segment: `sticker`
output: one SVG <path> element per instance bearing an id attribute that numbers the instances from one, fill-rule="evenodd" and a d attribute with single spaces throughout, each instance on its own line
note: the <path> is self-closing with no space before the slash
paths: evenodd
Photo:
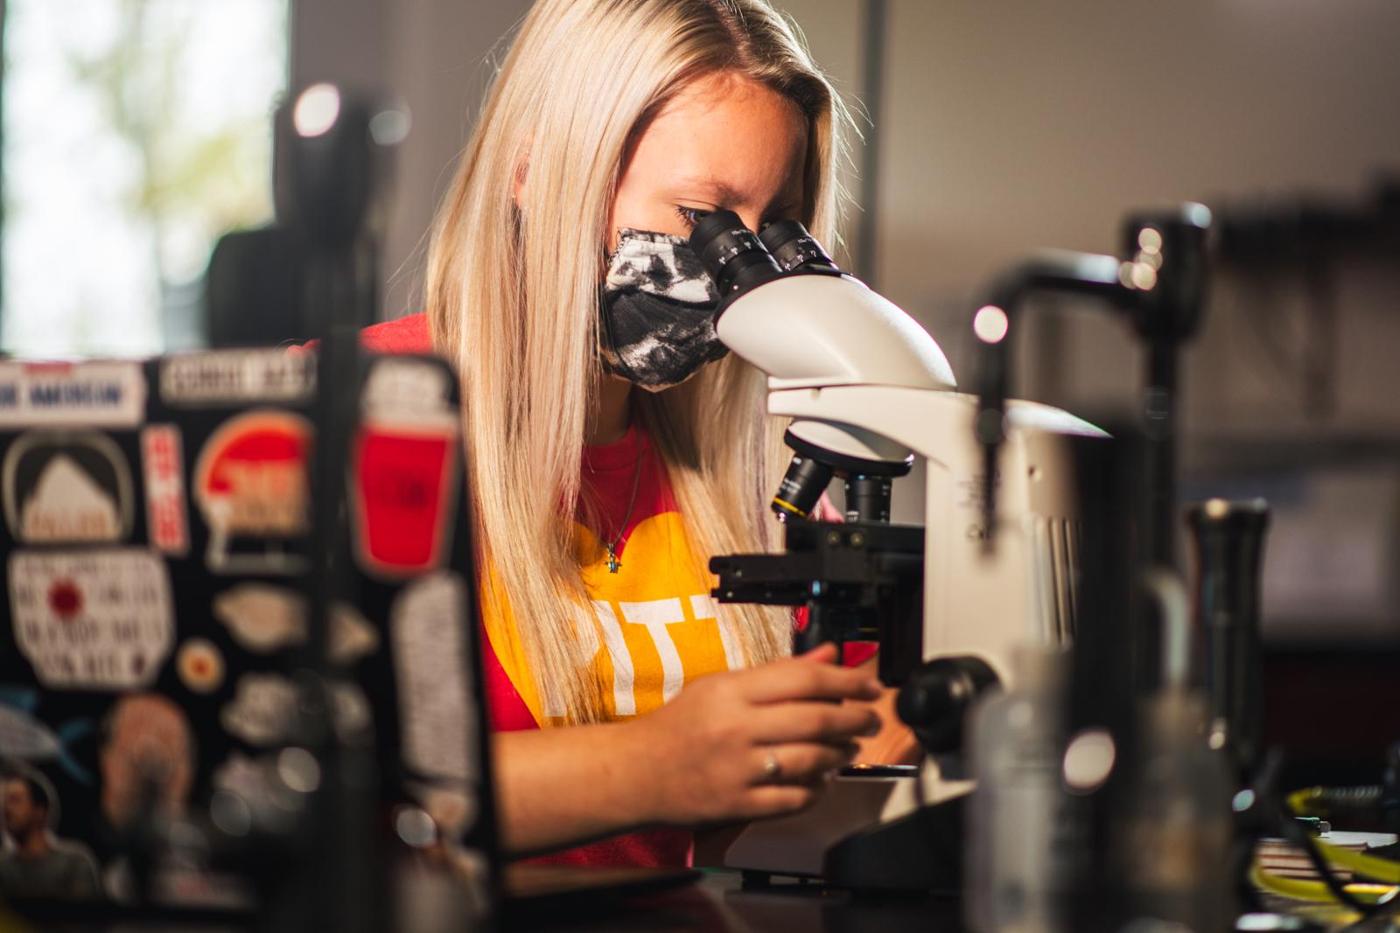
<path id="1" fill-rule="evenodd" d="M 97 432 L 30 432 L 19 437 L 8 449 L 0 475 L 6 521 L 15 538 L 26 543 L 118 542 L 130 534 L 133 518 L 134 491 L 130 471 L 122 451 L 110 437 Z"/>
<path id="2" fill-rule="evenodd" d="M 449 401 L 450 373 L 442 367 L 423 360 L 388 357 L 377 361 L 367 378 L 362 401 L 362 422 L 354 453 L 353 484 L 357 534 L 353 537 L 360 566 L 379 575 L 393 578 L 413 575 L 441 567 L 449 518 L 455 501 L 459 428 L 457 413 Z"/>
<path id="3" fill-rule="evenodd" d="M 309 515 L 306 468 L 311 429 L 305 419 L 287 412 L 263 410 L 232 417 L 211 436 L 200 453 L 194 472 L 194 496 L 210 530 L 206 561 L 214 572 L 235 573 L 251 572 L 296 573 L 303 569 L 306 561 L 287 551 L 288 539 L 306 533 Z"/>
<path id="4" fill-rule="evenodd" d="M 268 746 L 281 742 L 289 735 L 295 716 L 298 689 L 289 679 L 275 674 L 248 673 L 238 679 L 234 700 L 222 709 L 220 718 L 223 726 L 230 734 L 251 745 Z"/>
<path id="5" fill-rule="evenodd" d="M 150 425 L 141 431 L 141 447 L 147 509 L 148 536 L 151 546 L 166 554 L 181 556 L 188 551 L 188 531 L 185 501 L 182 442 L 178 429 L 172 425 Z"/>
<path id="6" fill-rule="evenodd" d="M 427 777 L 467 780 L 475 778 L 476 716 L 468 707 L 469 686 L 466 667 L 467 620 L 464 616 L 466 588 L 461 578 L 451 572 L 437 572 L 409 585 L 394 603 L 391 614 L 391 640 L 398 693 L 403 756 L 407 766 Z"/>
<path id="7" fill-rule="evenodd" d="M 344 603 L 336 603 L 332 611 L 330 631 L 329 657 L 333 664 L 348 666 L 377 651 L 379 644 L 379 636 L 374 626 L 352 606 Z"/>
<path id="8" fill-rule="evenodd" d="M 161 399 L 170 404 L 273 402 L 296 402 L 309 398 L 315 386 L 315 354 L 277 348 L 223 350 L 171 355 L 162 361 L 160 372 Z"/>
<path id="9" fill-rule="evenodd" d="M 146 382 L 140 362 L 99 361 L 75 363 L 34 363 L 0 362 L 0 427 L 41 426 L 134 426 L 143 420 L 146 397 Z"/>
<path id="10" fill-rule="evenodd" d="M 213 601 L 213 613 L 218 620 L 228 627 L 235 641 L 250 652 L 267 653 L 305 642 L 306 636 L 304 598 L 294 590 L 262 583 L 244 583 L 220 593 Z"/>
<path id="11" fill-rule="evenodd" d="M 224 681 L 224 664 L 222 656 L 217 647 L 211 642 L 205 639 L 194 638 L 185 642 L 177 652 L 176 667 L 179 678 L 191 691 L 198 693 L 209 693 L 215 691 Z"/>
<path id="12" fill-rule="evenodd" d="M 337 682 L 330 685 L 336 729 L 344 741 L 367 736 L 372 722 L 371 710 L 367 697 L 358 685 L 348 682 Z"/>
<path id="13" fill-rule="evenodd" d="M 186 812 L 195 775 L 194 742 L 189 721 L 179 707 L 168 698 L 154 693 L 137 693 L 124 696 L 113 706 L 104 723 L 102 743 L 98 753 L 99 772 L 102 778 L 101 807 L 110 825 L 119 829 L 127 827 L 147 808 L 153 806 L 157 815 L 169 819 L 178 818 Z"/>
<path id="14" fill-rule="evenodd" d="M 91 721 L 77 720 L 67 723 L 54 732 L 45 724 L 31 715 L 37 702 L 37 694 L 32 688 L 5 689 L 0 696 L 0 756 L 28 761 L 53 760 L 78 781 L 85 784 L 91 784 L 91 775 L 77 763 L 68 750 L 70 746 L 94 730 Z"/>
<path id="15" fill-rule="evenodd" d="M 42 685 L 58 688 L 126 690 L 151 684 L 173 644 L 174 626 L 169 575 L 164 561 L 143 549 L 14 552 L 9 559 L 9 586 L 15 638 L 21 653 L 32 664 Z"/>
<path id="16" fill-rule="evenodd" d="M 264 583 L 244 583 L 218 594 L 213 603 L 214 616 L 227 626 L 238 645 L 257 653 L 269 653 L 305 643 L 308 637 L 304 596 L 294 590 Z M 374 626 L 349 604 L 338 602 L 333 605 L 329 634 L 329 655 L 332 662 L 339 665 L 351 664 L 376 651 L 379 645 L 379 636 Z"/>
<path id="17" fill-rule="evenodd" d="M 297 713 L 298 687 L 290 680 L 278 674 L 247 673 L 239 679 L 233 701 L 222 709 L 220 719 L 223 726 L 231 734 L 249 744 L 266 747 L 286 741 L 291 735 Z M 338 682 L 331 685 L 331 710 L 335 727 L 343 738 L 364 734 L 372 722 L 369 702 L 362 690 L 355 684 Z"/>

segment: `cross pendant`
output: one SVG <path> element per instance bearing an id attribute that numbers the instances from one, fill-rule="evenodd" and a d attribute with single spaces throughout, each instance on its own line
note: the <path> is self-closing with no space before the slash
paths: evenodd
<path id="1" fill-rule="evenodd" d="M 621 565 L 613 548 L 609 546 L 607 549 L 607 565 L 610 572 L 614 574 L 618 573 Z"/>

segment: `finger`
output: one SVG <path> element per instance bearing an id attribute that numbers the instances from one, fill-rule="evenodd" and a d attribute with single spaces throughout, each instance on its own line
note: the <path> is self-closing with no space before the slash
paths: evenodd
<path id="1" fill-rule="evenodd" d="M 815 743 L 791 743 L 754 750 L 751 784 L 812 784 L 820 781 L 825 775 L 849 764 L 856 750 L 853 745 L 837 746 Z"/>
<path id="2" fill-rule="evenodd" d="M 745 796 L 742 807 L 744 811 L 741 816 L 750 819 L 787 815 L 798 812 L 809 807 L 815 801 L 819 790 L 813 787 L 800 785 L 760 785 L 750 789 Z"/>
<path id="3" fill-rule="evenodd" d="M 843 705 L 813 702 L 789 702 L 769 704 L 755 708 L 750 717 L 750 734 L 755 742 L 767 744 L 775 744 L 787 742 L 821 742 L 841 745 L 856 738 L 875 736 L 881 727 L 881 719 L 875 711 L 860 705 Z"/>
<path id="4" fill-rule="evenodd" d="M 837 658 L 837 652 L 836 645 L 831 642 L 824 642 L 794 658 L 798 660 L 815 661 L 825 663 L 834 663 Z"/>
<path id="5" fill-rule="evenodd" d="M 805 657 L 777 662 L 747 671 L 745 677 L 745 694 L 752 702 L 767 703 L 791 700 L 833 700 L 856 699 L 871 700 L 881 695 L 879 681 L 867 672 L 808 661 Z"/>

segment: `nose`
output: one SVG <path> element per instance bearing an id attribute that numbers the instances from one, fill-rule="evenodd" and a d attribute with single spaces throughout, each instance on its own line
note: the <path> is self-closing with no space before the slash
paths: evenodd
<path id="1" fill-rule="evenodd" d="M 755 210 L 748 210 L 734 209 L 747 228 L 752 231 L 758 232 L 762 219 L 761 211 Z"/>

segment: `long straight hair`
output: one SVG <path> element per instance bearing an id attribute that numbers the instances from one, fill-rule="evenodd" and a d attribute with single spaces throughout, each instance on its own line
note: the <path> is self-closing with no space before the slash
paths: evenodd
<path id="1" fill-rule="evenodd" d="M 457 364 L 462 379 L 483 602 L 509 613 L 518 633 L 517 644 L 492 646 L 534 675 L 533 689 L 548 719 L 594 722 L 605 716 L 604 693 L 588 666 L 600 641 L 574 549 L 572 520 L 580 500 L 586 422 L 600 384 L 598 309 L 601 264 L 609 217 L 628 147 L 637 132 L 686 84 L 708 74 L 731 72 L 762 83 L 793 101 L 808 120 L 804 220 L 820 240 L 833 240 L 841 198 L 835 168 L 844 156 L 841 129 L 850 123 L 839 98 L 813 63 L 793 27 L 762 0 L 539 0 L 529 13 L 486 99 L 482 113 L 434 224 L 425 291 L 432 343 Z M 785 464 L 781 423 L 765 415 L 763 374 L 731 354 L 678 387 L 660 393 L 634 392 L 633 412 L 654 439 L 703 580 L 711 554 L 775 550 L 778 526 L 765 506 Z M 786 610 L 726 604 L 719 609 L 737 634 L 747 664 L 769 661 L 790 651 L 791 617 Z M 527 177 L 528 217 L 515 202 L 516 182 Z"/>

